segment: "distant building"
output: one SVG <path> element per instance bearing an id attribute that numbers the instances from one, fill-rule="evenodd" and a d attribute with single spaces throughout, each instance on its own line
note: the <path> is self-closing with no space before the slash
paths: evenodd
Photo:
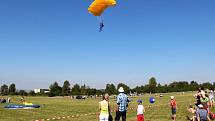
<path id="1" fill-rule="evenodd" d="M 34 89 L 34 93 L 47 93 L 51 91 L 48 89 Z"/>

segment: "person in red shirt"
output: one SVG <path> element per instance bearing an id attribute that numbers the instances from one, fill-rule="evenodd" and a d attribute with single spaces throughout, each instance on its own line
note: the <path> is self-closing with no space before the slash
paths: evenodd
<path id="1" fill-rule="evenodd" d="M 174 96 L 170 96 L 171 100 L 170 99 L 170 104 L 172 115 L 172 120 L 175 121 L 176 121 L 176 114 L 177 104 L 175 98 L 174 100 Z"/>

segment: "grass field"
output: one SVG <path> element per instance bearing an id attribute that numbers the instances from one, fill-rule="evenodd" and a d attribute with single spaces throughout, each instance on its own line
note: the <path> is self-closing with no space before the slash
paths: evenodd
<path id="1" fill-rule="evenodd" d="M 15 109 L 17 110 L 4 109 L 5 104 L 0 104 L 0 121 L 30 121 L 38 119 L 46 119 L 44 120 L 55 118 L 55 121 L 57 120 L 66 121 L 96 121 L 97 117 L 94 113 L 98 111 L 98 103 L 101 99 L 93 99 L 79 100 L 60 97 L 48 98 L 50 97 L 26 97 L 26 100 L 35 104 L 40 104 L 42 107 L 38 109 Z M 170 109 L 168 105 L 170 95 L 174 95 L 176 100 L 177 100 L 178 105 L 177 118 L 178 121 L 186 121 L 186 116 L 188 115 L 187 108 L 189 104 L 194 102 L 194 99 L 192 98 L 193 94 L 194 93 L 188 92 L 184 94 L 184 95 L 180 93 L 172 93 L 164 94 L 164 97 L 156 97 L 156 102 L 153 104 L 151 104 L 151 108 L 148 108 L 149 103 L 148 100 L 150 96 L 151 95 L 145 95 L 141 97 L 133 97 L 130 99 L 134 100 L 130 103 L 129 108 L 135 107 L 136 108 L 132 110 L 128 110 L 127 117 L 128 121 L 136 121 L 136 112 L 137 102 L 136 104 L 137 99 L 142 99 L 144 105 L 146 109 L 145 117 L 146 121 L 171 121 L 170 116 Z M 20 103 L 19 101 L 20 97 L 12 97 L 12 103 L 16 103 L 14 104 Z M 116 106 L 116 101 L 115 103 L 114 99 L 110 99 L 111 106 L 113 110 L 114 110 Z M 88 114 L 91 113 L 91 114 L 86 116 L 83 114 Z M 113 111 L 112 115 L 115 116 L 115 114 Z M 79 115 L 79 117 L 73 117 L 71 116 L 76 116 Z M 71 117 L 66 117 L 69 116 Z M 60 118 L 62 119 L 57 119 Z"/>

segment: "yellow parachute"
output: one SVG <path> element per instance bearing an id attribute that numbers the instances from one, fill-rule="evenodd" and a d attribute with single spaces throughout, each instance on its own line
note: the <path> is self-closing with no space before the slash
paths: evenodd
<path id="1" fill-rule="evenodd" d="M 96 0 L 89 6 L 88 11 L 95 16 L 101 16 L 101 15 L 104 11 L 105 9 L 109 7 L 114 6 L 116 5 L 116 1 L 114 0 Z"/>

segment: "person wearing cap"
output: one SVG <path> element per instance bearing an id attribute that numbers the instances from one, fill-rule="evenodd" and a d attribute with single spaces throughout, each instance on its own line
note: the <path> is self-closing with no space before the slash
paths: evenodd
<path id="1" fill-rule="evenodd" d="M 144 114 L 145 110 L 143 105 L 142 104 L 142 100 L 138 100 L 137 103 L 138 101 L 137 114 L 137 121 L 144 121 Z"/>
<path id="2" fill-rule="evenodd" d="M 128 97 L 124 92 L 124 91 L 123 87 L 121 87 L 117 90 L 119 91 L 119 95 L 117 97 L 117 105 L 116 114 L 115 121 L 120 121 L 120 117 L 122 117 L 122 121 L 126 121 L 126 114 L 127 108 L 129 101 Z"/>
<path id="3" fill-rule="evenodd" d="M 171 99 L 170 104 L 172 115 L 172 117 L 173 121 L 176 121 L 176 114 L 177 104 L 175 98 L 174 100 L 174 96 L 170 96 Z"/>
<path id="4" fill-rule="evenodd" d="M 200 105 L 199 103 L 198 108 L 196 112 L 197 121 L 210 121 L 210 119 L 208 115 L 208 113 L 206 109 L 204 109 L 204 107 L 201 103 Z"/>
<path id="5" fill-rule="evenodd" d="M 109 99 L 109 95 L 106 93 L 107 94 L 103 95 L 103 100 L 99 102 L 99 113 L 100 111 L 99 117 L 99 121 L 108 121 L 110 112 Z"/>

